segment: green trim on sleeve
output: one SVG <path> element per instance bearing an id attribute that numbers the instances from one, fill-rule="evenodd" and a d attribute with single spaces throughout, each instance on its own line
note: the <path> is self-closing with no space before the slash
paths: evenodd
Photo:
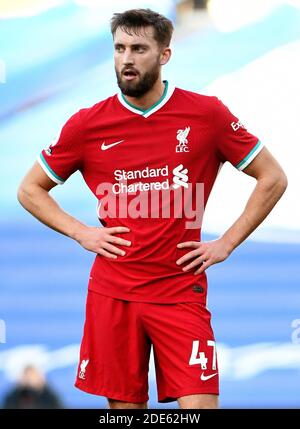
<path id="1" fill-rule="evenodd" d="M 59 183 L 64 183 L 65 181 L 65 180 L 58 176 L 51 168 L 48 164 L 44 157 L 42 153 L 40 155 L 40 159 L 50 174 L 50 179 L 52 175 Z"/>
<path id="2" fill-rule="evenodd" d="M 246 164 L 247 164 L 247 160 L 248 162 L 251 157 L 252 157 L 251 161 L 255 156 L 257 151 L 261 148 L 262 144 L 260 140 L 258 140 L 258 141 L 254 148 L 250 151 L 246 157 L 235 166 L 235 168 L 240 169 Z"/>

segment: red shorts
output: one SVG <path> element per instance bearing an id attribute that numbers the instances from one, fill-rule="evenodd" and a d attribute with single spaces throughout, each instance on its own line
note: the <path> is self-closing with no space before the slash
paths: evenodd
<path id="1" fill-rule="evenodd" d="M 86 392 L 121 401 L 137 403 L 145 402 L 149 399 L 148 392 L 148 373 L 151 344 L 153 348 L 156 376 L 158 402 L 171 402 L 182 396 L 193 394 L 218 394 L 218 370 L 214 337 L 210 322 L 211 316 L 207 308 L 199 303 L 185 303 L 161 304 L 127 301 L 105 296 L 89 290 L 86 305 L 86 319 L 80 353 L 80 358 L 75 386 Z"/>

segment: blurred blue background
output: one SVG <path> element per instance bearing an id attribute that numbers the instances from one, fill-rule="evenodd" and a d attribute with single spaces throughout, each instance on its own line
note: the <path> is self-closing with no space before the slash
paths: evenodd
<path id="1" fill-rule="evenodd" d="M 227 261 L 209 269 L 209 307 L 217 341 L 221 379 L 221 407 L 300 407 L 300 280 L 299 259 L 300 255 L 299 170 L 296 163 L 299 155 L 300 67 L 300 1 L 259 1 L 211 0 L 205 8 L 194 9 L 193 1 L 127 1 L 125 7 L 149 7 L 165 14 L 173 20 L 176 28 L 173 44 L 173 58 L 164 71 L 164 78 L 185 89 L 218 96 L 248 125 L 249 130 L 260 137 L 286 170 L 289 178 L 289 188 L 270 216 L 252 236 L 235 251 Z M 0 109 L 1 177 L 0 248 L 1 262 L 0 315 L 2 330 L 0 337 L 0 403 L 17 378 L 24 363 L 35 363 L 44 370 L 51 385 L 60 395 L 66 407 L 107 407 L 105 398 L 86 394 L 73 387 L 83 326 L 88 274 L 94 257 L 69 239 L 48 229 L 25 212 L 17 202 L 16 194 L 19 183 L 40 152 L 57 135 L 67 118 L 80 108 L 91 105 L 117 92 L 112 59 L 113 52 L 108 22 L 113 13 L 124 10 L 124 2 L 70 1 L 2 0 L 0 6 Z M 240 213 L 254 184 L 252 179 L 225 164 L 213 190 L 204 220 L 204 239 L 213 239 L 223 232 Z M 52 193 L 64 209 L 88 224 L 97 225 L 96 201 L 77 172 L 65 185 L 56 187 Z M 177 407 L 177 403 L 157 404 L 154 367 L 151 357 L 150 374 L 150 407 Z"/>

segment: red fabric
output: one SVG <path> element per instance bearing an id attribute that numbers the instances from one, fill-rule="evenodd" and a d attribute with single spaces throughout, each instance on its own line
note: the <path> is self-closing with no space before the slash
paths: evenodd
<path id="1" fill-rule="evenodd" d="M 158 398 L 158 402 L 170 402 L 179 397 L 191 394 L 219 394 L 219 378 L 216 354 L 214 354 L 214 337 L 210 322 L 211 316 L 207 308 L 198 303 L 186 303 L 164 304 L 131 302 L 108 297 L 89 290 L 86 305 L 86 318 L 80 352 L 80 357 L 75 386 L 83 391 L 117 400 L 128 402 L 146 402 L 148 398 L 148 367 L 151 343 L 153 344 Z M 195 347 L 196 361 L 191 360 L 193 345 L 194 341 L 198 342 Z M 199 352 L 204 360 L 204 367 L 199 361 Z"/>
<path id="2" fill-rule="evenodd" d="M 132 112 L 121 103 L 117 95 L 111 97 L 73 115 L 63 128 L 58 141 L 50 150 L 42 152 L 43 158 L 53 172 L 64 181 L 76 170 L 80 170 L 86 183 L 97 198 L 102 201 L 100 211 L 108 207 L 104 202 L 104 194 L 99 194 L 98 186 L 107 181 L 111 187 L 120 185 L 119 176 L 128 177 L 127 186 L 141 181 L 142 186 L 154 186 L 153 184 L 172 186 L 176 175 L 173 171 L 181 167 L 187 171 L 189 190 L 192 190 L 192 207 L 195 207 L 196 184 L 202 183 L 204 187 L 203 198 L 203 206 L 205 206 L 221 164 L 226 159 L 236 165 L 256 146 L 258 139 L 239 125 L 232 125 L 239 120 L 215 97 L 205 96 L 176 88 L 169 100 L 158 110 L 147 117 Z M 108 218 L 102 213 L 101 223 L 105 226 L 127 226 L 131 232 L 118 235 L 133 242 L 130 247 L 121 246 L 126 251 L 126 255 L 113 260 L 97 254 L 90 274 L 93 280 L 91 288 L 96 291 L 116 298 L 146 302 L 168 303 L 175 302 L 199 302 L 205 305 L 207 288 L 206 273 L 194 276 L 193 271 L 183 273 L 182 268 L 175 263 L 178 258 L 193 249 L 177 249 L 178 242 L 201 240 L 201 223 L 196 229 L 189 229 L 186 224 L 189 216 L 177 217 L 173 214 L 170 218 L 163 218 L 161 212 L 163 203 L 159 204 L 159 218 L 149 218 L 150 208 L 143 212 L 143 216 L 135 218 L 120 214 L 119 209 L 127 209 L 138 194 L 150 199 L 150 192 L 144 189 L 136 193 L 110 194 L 108 201 L 116 200 L 117 213 L 110 212 Z M 177 133 L 188 129 L 184 151 L 176 151 L 179 142 Z M 172 214 L 175 198 L 184 188 L 182 184 L 170 196 L 170 206 Z M 132 177 L 129 172 L 144 172 L 144 177 Z M 155 194 L 161 198 L 165 190 L 151 191 L 151 197 Z M 195 292 L 194 286 L 201 286 L 203 293 Z M 113 147 L 102 150 L 102 144 Z M 155 174 L 151 176 L 150 168 Z"/>

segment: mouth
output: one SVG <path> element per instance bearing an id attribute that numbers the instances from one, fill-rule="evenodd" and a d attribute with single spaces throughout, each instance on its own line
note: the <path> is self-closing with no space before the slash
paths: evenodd
<path id="1" fill-rule="evenodd" d="M 126 70 L 122 73 L 126 80 L 130 81 L 134 79 L 138 76 L 138 73 L 133 70 L 129 69 L 127 70 Z"/>

